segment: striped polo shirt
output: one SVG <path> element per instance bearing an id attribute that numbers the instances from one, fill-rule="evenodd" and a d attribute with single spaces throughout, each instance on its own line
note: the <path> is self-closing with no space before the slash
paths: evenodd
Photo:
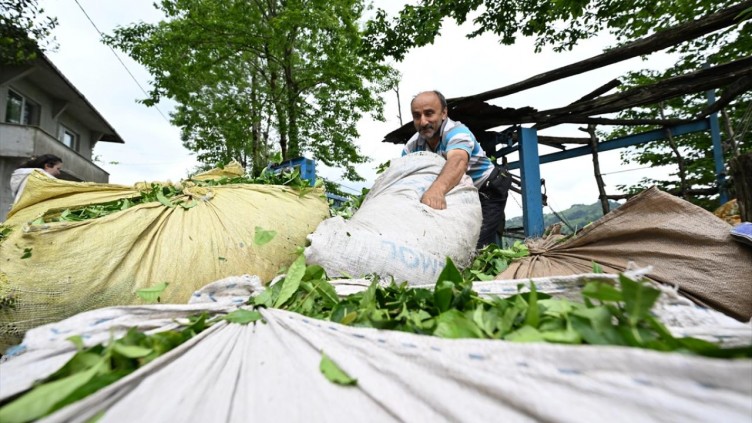
<path id="1" fill-rule="evenodd" d="M 415 152 L 424 151 L 434 152 L 441 155 L 446 159 L 448 150 L 461 149 L 467 152 L 469 156 L 468 166 L 466 174 L 472 178 L 475 187 L 479 189 L 483 183 L 491 173 L 493 169 L 493 164 L 487 156 L 474 136 L 466 126 L 460 123 L 447 118 L 443 123 L 440 133 L 441 135 L 441 140 L 435 151 L 431 149 L 426 140 L 417 133 L 407 142 L 402 152 L 402 156 Z"/>

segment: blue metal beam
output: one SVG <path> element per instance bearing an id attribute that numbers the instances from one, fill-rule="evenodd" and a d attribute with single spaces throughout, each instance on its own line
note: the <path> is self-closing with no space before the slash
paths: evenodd
<path id="1" fill-rule="evenodd" d="M 664 130 L 660 129 L 618 138 L 598 143 L 598 152 L 614 150 L 658 140 L 665 139 L 665 135 Z M 540 156 L 540 164 L 547 163 L 592 154 L 592 150 L 590 146 L 585 146 L 572 149 Z M 677 125 L 670 128 L 674 136 L 695 132 L 705 131 L 711 128 L 708 118 L 685 124 Z M 508 169 L 518 169 L 523 159 L 519 161 L 513 162 L 507 164 Z"/>
<path id="2" fill-rule="evenodd" d="M 523 207 L 523 226 L 526 237 L 540 237 L 543 233 L 544 229 L 542 197 L 540 178 L 540 164 L 539 159 L 537 130 L 533 128 L 519 128 L 519 151 L 521 166 L 522 199 Z"/>
<path id="3" fill-rule="evenodd" d="M 721 140 L 718 116 L 717 112 L 712 114 L 708 117 L 709 121 L 711 137 L 713 145 L 713 153 L 715 165 L 716 180 L 716 184 L 719 190 L 719 198 L 721 206 L 728 201 L 728 195 L 725 182 L 725 170 Z M 709 106 L 716 102 L 714 90 L 708 90 L 706 94 Z"/>

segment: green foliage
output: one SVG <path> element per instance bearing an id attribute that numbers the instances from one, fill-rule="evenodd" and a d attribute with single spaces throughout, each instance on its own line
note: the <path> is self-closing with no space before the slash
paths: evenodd
<path id="1" fill-rule="evenodd" d="M 352 165 L 365 162 L 354 141 L 357 137 L 356 123 L 367 114 L 382 121 L 383 100 L 375 95 L 392 87 L 395 74 L 389 67 L 361 54 L 361 32 L 359 25 L 363 10 L 363 0 L 340 0 L 293 2 L 274 0 L 268 2 L 189 0 L 162 0 L 154 6 L 165 14 L 165 20 L 155 24 L 140 23 L 117 29 L 113 35 L 104 37 L 105 42 L 124 51 L 147 68 L 154 78 L 153 88 L 144 104 L 153 105 L 162 98 L 173 98 L 178 104 L 172 119 L 181 129 L 184 146 L 197 153 L 197 159 L 204 163 L 226 162 L 235 158 L 257 175 L 265 167 L 274 151 L 280 151 L 284 160 L 307 154 L 328 166 L 343 168 L 345 179 L 362 180 Z"/>
<path id="2" fill-rule="evenodd" d="M 301 275 L 300 262 L 284 280 L 273 285 L 260 295 L 251 299 L 250 303 L 258 307 L 276 306 L 312 317 L 352 326 L 394 330 L 450 338 L 472 338 L 503 339 L 516 342 L 551 342 L 571 344 L 607 344 L 697 354 L 718 357 L 752 357 L 752 347 L 723 349 L 714 344 L 693 338 L 674 338 L 665 327 L 649 313 L 660 294 L 659 290 L 642 281 L 635 281 L 621 274 L 617 287 L 609 280 L 593 279 L 582 291 L 583 303 L 574 303 L 538 292 L 532 283 L 529 292 L 521 292 L 508 298 L 484 298 L 472 289 L 476 274 L 468 271 L 465 277 L 449 259 L 433 290 L 408 287 L 407 283 L 382 285 L 375 278 L 367 290 L 340 299 L 319 266 L 308 266 Z"/>
<path id="3" fill-rule="evenodd" d="M 380 8 L 366 26 L 366 45 L 375 57 L 391 57 L 401 61 L 410 49 L 431 44 L 440 33 L 444 19 L 451 19 L 461 25 L 472 16 L 474 28 L 467 36 L 472 38 L 488 32 L 497 35 L 501 44 L 513 45 L 519 35 L 535 37 L 535 47 L 537 52 L 549 44 L 556 51 L 571 50 L 579 41 L 594 37 L 603 31 L 608 31 L 621 42 L 633 40 L 681 23 L 687 22 L 737 4 L 730 0 L 671 1 L 663 0 L 648 2 L 637 0 L 609 0 L 605 1 L 583 0 L 569 0 L 552 2 L 544 0 L 517 2 L 493 0 L 421 0 L 417 5 L 407 4 L 396 16 L 390 17 Z M 723 40 L 730 32 L 742 33 L 745 29 L 735 28 L 704 37 L 699 43 L 716 45 L 716 41 Z M 739 20 L 750 17 L 744 14 Z M 688 45 L 676 47 L 684 49 Z"/>
<path id="4" fill-rule="evenodd" d="M 379 57 L 384 56 L 402 60 L 409 49 L 432 43 L 440 31 L 444 19 L 450 18 L 460 24 L 473 15 L 474 30 L 467 37 L 474 37 L 487 32 L 497 35 L 502 44 L 513 44 L 519 35 L 535 37 L 536 51 L 551 45 L 555 51 L 571 50 L 581 40 L 592 38 L 605 31 L 615 36 L 619 43 L 626 43 L 737 5 L 738 1 L 726 0 L 667 1 L 615 0 L 600 1 L 582 0 L 513 2 L 493 0 L 421 0 L 418 5 L 407 5 L 393 18 L 380 9 L 367 25 L 366 36 L 370 54 Z M 750 56 L 752 52 L 752 14 L 747 10 L 737 16 L 737 24 L 671 47 L 666 52 L 679 54 L 676 64 L 667 70 L 644 70 L 629 74 L 620 89 L 625 90 L 688 72 L 699 70 L 703 63 L 718 65 Z M 677 148 L 672 150 L 664 140 L 630 148 L 621 155 L 624 163 L 654 166 L 673 165 L 678 161 L 675 150 L 681 154 L 686 164 L 686 188 L 704 189 L 715 186 L 715 174 L 709 133 L 696 133 L 677 138 Z M 752 133 L 748 132 L 734 142 L 729 128 L 739 133 L 750 118 L 745 113 L 752 101 L 752 94 L 747 91 L 726 107 L 728 119 L 721 125 L 725 130 L 724 158 L 726 162 L 735 155 L 752 150 Z M 624 111 L 619 118 L 640 118 L 661 119 L 659 109 L 664 106 L 665 119 L 691 118 L 706 106 L 705 92 L 670 100 L 667 104 Z M 619 186 L 620 190 L 635 193 L 653 185 L 675 192 L 681 189 L 679 171 L 664 179 L 644 179 L 633 187 Z M 605 138 L 615 138 L 654 128 L 628 127 L 609 132 Z M 687 198 L 695 203 L 709 209 L 717 205 L 716 196 Z"/>
<path id="5" fill-rule="evenodd" d="M 340 205 L 335 206 L 331 200 L 330 203 L 330 214 L 333 216 L 340 216 L 346 219 L 350 219 L 360 207 L 367 196 L 370 189 L 366 188 L 362 188 L 360 195 L 351 195 L 347 196 L 348 200 Z"/>
<path id="6" fill-rule="evenodd" d="M 0 0 L 0 65 L 14 65 L 26 63 L 37 58 L 40 52 L 46 48 L 54 45 L 54 39 L 50 40 L 50 34 L 57 24 L 57 20 L 53 17 L 45 16 L 44 11 L 38 4 L 38 0 Z"/>
<path id="7" fill-rule="evenodd" d="M 468 280 L 493 280 L 498 275 L 508 268 L 510 261 L 530 255 L 526 245 L 519 241 L 515 241 L 510 248 L 504 249 L 495 244 L 490 244 L 479 250 L 471 266 L 463 271 L 463 277 Z"/>
<path id="8" fill-rule="evenodd" d="M 604 215 L 602 209 L 600 201 L 589 205 L 579 204 L 573 205 L 569 208 L 559 213 L 576 231 L 599 219 Z M 557 216 L 552 213 L 546 213 L 544 216 L 544 224 L 546 227 L 561 222 Z M 522 217 L 517 217 L 506 220 L 505 228 L 509 228 L 522 227 Z M 561 233 L 565 235 L 571 235 L 572 231 L 564 224 L 561 229 Z M 609 201 L 610 210 L 613 210 L 620 206 L 619 202 Z M 505 243 L 509 240 L 505 238 Z"/>
<path id="9" fill-rule="evenodd" d="M 105 346 L 100 344 L 85 349 L 81 337 L 72 337 L 71 341 L 77 346 L 78 352 L 62 367 L 26 393 L 0 408 L 0 421 L 7 423 L 21 423 L 39 419 L 83 398 L 100 389 L 117 381 L 195 336 L 207 327 L 206 314 L 190 318 L 184 329 L 156 333 L 149 335 L 132 328 L 120 339 L 114 340 Z"/>
<path id="10" fill-rule="evenodd" d="M 665 178 L 643 178 L 636 184 L 631 186 L 619 185 L 618 189 L 634 194 L 655 185 L 666 191 L 681 195 L 682 185 L 678 165 L 680 153 L 683 162 L 685 185 L 688 189 L 710 189 L 716 186 L 715 164 L 711 137 L 709 132 L 698 132 L 675 137 L 676 149 L 672 148 L 668 140 L 657 141 L 622 150 L 621 155 L 622 162 L 626 164 L 655 167 L 660 166 L 674 166 L 675 170 Z M 749 122 L 749 108 L 752 103 L 752 93 L 746 91 L 724 109 L 726 113 L 719 115 L 722 132 L 724 163 L 737 155 L 752 151 L 752 132 L 742 130 Z M 660 119 L 664 118 L 683 119 L 691 118 L 701 112 L 708 105 L 705 93 L 698 94 L 669 100 L 660 104 L 621 112 L 618 117 L 632 119 Z M 626 78 L 622 89 L 628 89 L 648 84 L 674 75 L 678 72 L 687 72 L 698 69 L 701 65 L 698 59 L 699 50 L 687 56 L 685 61 L 680 67 L 663 72 L 645 70 L 631 73 Z M 717 54 L 711 55 L 707 58 L 712 61 L 739 59 L 741 54 L 752 54 L 752 36 L 748 34 L 739 35 L 735 46 L 722 45 Z M 688 201 L 711 211 L 718 207 L 718 194 L 699 196 L 685 196 Z M 609 133 L 608 139 L 659 128 L 654 126 L 619 128 Z M 731 136 L 729 129 L 734 132 L 735 138 Z"/>

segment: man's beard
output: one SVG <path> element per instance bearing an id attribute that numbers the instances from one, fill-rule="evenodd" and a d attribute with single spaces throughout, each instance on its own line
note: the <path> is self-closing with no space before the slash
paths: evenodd
<path id="1" fill-rule="evenodd" d="M 419 132 L 426 138 L 432 138 L 435 134 L 435 126 L 432 124 L 428 124 L 421 127 Z M 425 134 L 425 131 L 429 131 L 427 130 L 433 131 L 429 134 Z"/>

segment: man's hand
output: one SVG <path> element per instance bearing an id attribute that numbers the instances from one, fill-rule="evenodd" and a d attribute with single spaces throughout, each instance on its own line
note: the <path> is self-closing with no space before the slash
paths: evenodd
<path id="1" fill-rule="evenodd" d="M 446 204 L 445 195 L 438 187 L 437 189 L 434 183 L 423 195 L 421 199 L 421 203 L 425 204 L 435 209 L 441 210 L 446 209 Z"/>
<path id="2" fill-rule="evenodd" d="M 453 188 L 457 185 L 466 171 L 469 158 L 469 154 L 465 151 L 460 149 L 454 149 L 447 152 L 447 160 L 440 174 L 434 182 L 424 194 L 421 199 L 421 203 L 425 204 L 435 209 L 441 210 L 446 209 L 446 202 L 445 195 Z"/>

